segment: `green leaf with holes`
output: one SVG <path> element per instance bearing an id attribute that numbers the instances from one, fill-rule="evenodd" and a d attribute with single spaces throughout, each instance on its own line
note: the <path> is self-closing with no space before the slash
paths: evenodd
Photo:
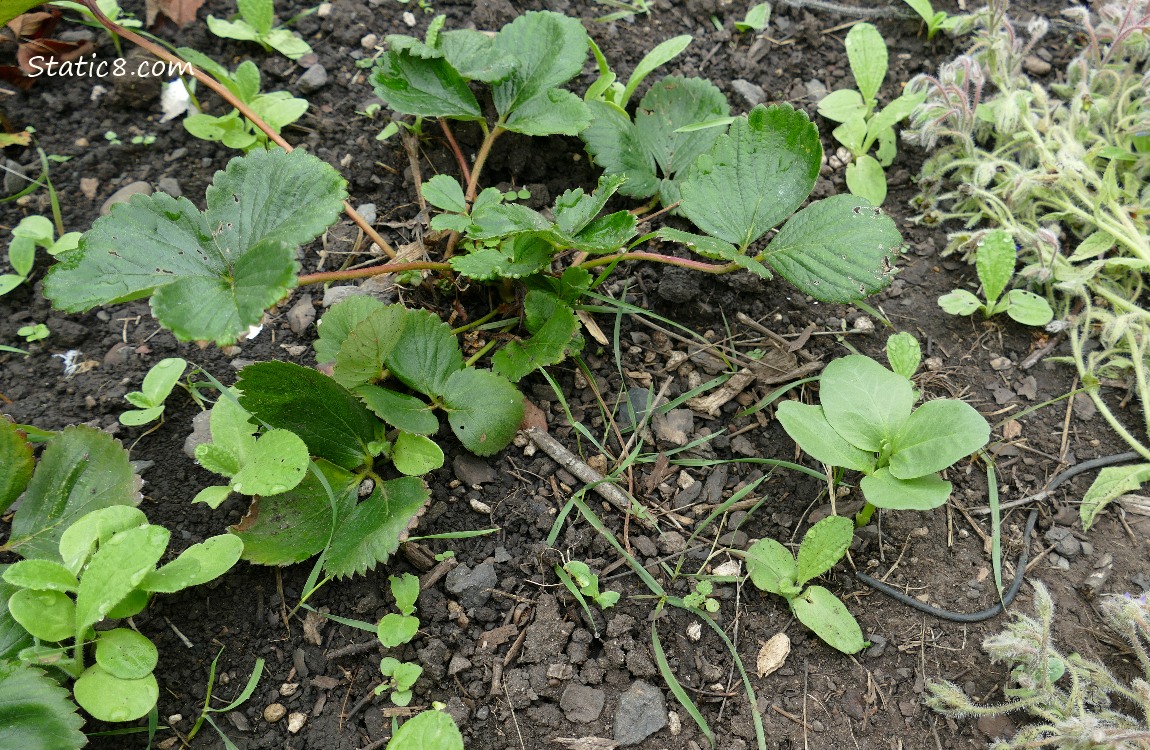
<path id="1" fill-rule="evenodd" d="M 331 166 L 301 149 L 289 153 L 278 149 L 269 151 L 256 150 L 230 161 L 225 170 L 217 173 L 206 194 L 207 209 L 201 213 L 189 200 L 160 193 L 134 197 L 129 203 L 116 205 L 108 217 L 100 218 L 83 237 L 78 248 L 61 254 L 45 280 L 44 293 L 58 309 L 77 312 L 108 304 L 150 297 L 154 316 L 182 341 L 207 340 L 223 345 L 232 343 L 263 318 L 264 311 L 285 296 L 296 283 L 298 247 L 318 236 L 336 220 L 346 196 L 345 182 Z"/>

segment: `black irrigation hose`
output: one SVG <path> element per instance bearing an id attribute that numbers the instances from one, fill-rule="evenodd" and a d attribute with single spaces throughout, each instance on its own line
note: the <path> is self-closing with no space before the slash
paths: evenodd
<path id="1" fill-rule="evenodd" d="M 982 622 L 1001 614 L 1017 595 L 1023 582 L 1029 557 L 1030 540 L 1039 513 L 1035 508 L 1030 513 L 1025 527 L 1023 545 L 1016 568 L 1015 578 L 999 603 L 985 610 L 972 613 L 958 613 L 933 607 L 917 600 L 897 589 L 862 573 L 856 573 L 857 579 L 875 589 L 914 609 L 944 620 L 963 623 Z M 1143 458 L 1139 453 L 1132 451 L 1083 462 L 1055 476 L 1047 485 L 1045 492 L 1049 493 L 1066 480 L 1089 470 Z"/>

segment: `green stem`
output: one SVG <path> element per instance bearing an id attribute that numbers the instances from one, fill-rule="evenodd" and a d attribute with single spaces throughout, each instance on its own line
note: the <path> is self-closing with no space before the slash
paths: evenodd
<path id="1" fill-rule="evenodd" d="M 449 263 L 423 261 L 392 263 L 352 270 L 323 272 L 298 276 L 297 285 L 301 286 L 367 278 L 379 275 L 416 270 L 425 270 L 448 271 L 452 268 Z"/>
<path id="2" fill-rule="evenodd" d="M 501 312 L 498 307 L 485 315 L 458 328 L 452 329 L 452 335 L 456 336 L 478 327 L 484 324 L 496 316 Z"/>
<path id="3" fill-rule="evenodd" d="M 876 509 L 876 507 L 868 501 L 856 515 L 855 520 L 855 527 L 860 528 L 867 525 L 870 521 Z"/>
<path id="4" fill-rule="evenodd" d="M 472 366 L 497 344 L 497 339 L 493 338 L 490 340 L 465 362 L 465 366 L 469 367 Z"/>
<path id="5" fill-rule="evenodd" d="M 471 170 L 471 174 L 469 179 L 465 196 L 466 201 L 470 203 L 475 199 L 481 172 L 495 141 L 502 133 L 506 132 L 498 123 L 490 132 L 486 134 Z"/>

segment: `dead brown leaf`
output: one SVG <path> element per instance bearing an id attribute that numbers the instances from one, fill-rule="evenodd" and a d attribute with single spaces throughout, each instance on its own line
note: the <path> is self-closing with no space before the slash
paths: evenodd
<path id="1" fill-rule="evenodd" d="M 159 15 L 163 15 L 170 19 L 179 26 L 184 26 L 196 21 L 196 13 L 206 0 L 145 0 L 145 11 L 146 25 L 150 27 L 154 25 Z"/>

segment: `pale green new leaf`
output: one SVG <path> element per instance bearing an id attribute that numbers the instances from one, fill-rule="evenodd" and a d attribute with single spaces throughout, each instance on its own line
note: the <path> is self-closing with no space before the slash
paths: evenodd
<path id="1" fill-rule="evenodd" d="M 83 573 L 76 597 L 76 629 L 82 630 L 100 621 L 115 606 L 131 593 L 154 568 L 166 549 L 170 533 L 161 526 L 145 525 L 117 533 L 96 550 Z"/>
<path id="2" fill-rule="evenodd" d="M 867 154 L 863 154 L 856 157 L 846 168 L 846 182 L 848 189 L 851 193 L 868 201 L 875 206 L 880 206 L 885 200 L 887 193 L 887 185 L 886 178 L 883 168 L 875 158 Z"/>
<path id="3" fill-rule="evenodd" d="M 906 480 L 896 478 L 884 467 L 861 479 L 860 486 L 867 501 L 876 507 L 894 510 L 930 510 L 945 503 L 952 489 L 951 483 L 943 480 L 936 474 Z"/>
<path id="4" fill-rule="evenodd" d="M 381 483 L 370 497 L 356 505 L 347 516 L 343 518 L 332 539 L 325 563 L 325 572 L 337 578 L 344 578 L 364 573 L 387 561 L 406 537 L 408 531 L 422 513 L 430 497 L 430 493 L 425 483 L 416 477 L 403 477 Z"/>
<path id="5" fill-rule="evenodd" d="M 892 475 L 901 479 L 911 479 L 940 471 L 980 449 L 987 444 L 990 433 L 989 425 L 979 412 L 965 402 L 952 399 L 938 399 L 927 402 L 912 413 L 893 442 L 894 452 L 891 456 L 889 468 Z"/>
<path id="6" fill-rule="evenodd" d="M 377 628 L 377 636 L 380 642 L 387 648 L 392 648 L 407 643 L 412 640 L 418 631 L 420 623 L 419 618 L 395 613 L 389 613 L 382 618 Z"/>
<path id="7" fill-rule="evenodd" d="M 269 0 L 237 0 L 237 6 L 241 17 L 261 35 L 266 35 L 272 28 L 274 21 L 274 12 L 273 3 Z"/>
<path id="8" fill-rule="evenodd" d="M 438 710 L 427 710 L 404 722 L 399 728 L 388 743 L 388 750 L 464 750 L 464 745 L 462 736 L 450 715 Z"/>
<path id="9" fill-rule="evenodd" d="M 17 593 L 19 588 L 5 582 L 0 576 L 0 664 L 15 657 L 23 649 L 32 645 L 32 637 L 10 614 L 8 605 L 11 597 Z M 0 566 L 1 575 L 8 566 Z M 4 731 L 0 728 L 0 738 Z M 1 718 L 4 709 L 0 708 Z M 1 726 L 4 719 L 0 718 Z"/>
<path id="10" fill-rule="evenodd" d="M 762 590 L 787 597 L 793 596 L 799 592 L 797 581 L 798 568 L 794 557 L 789 550 L 777 541 L 769 538 L 763 538 L 747 550 L 745 559 L 750 577 L 755 586 Z"/>
<path id="11" fill-rule="evenodd" d="M 820 399 L 825 417 L 835 431 L 853 445 L 865 451 L 879 452 L 884 441 L 894 441 L 911 412 L 916 397 L 910 382 L 903 376 L 897 375 L 870 358 L 860 355 L 850 355 L 832 361 L 825 369 L 820 381 Z"/>
<path id="12" fill-rule="evenodd" d="M 147 523 L 146 515 L 136 507 L 127 505 L 114 505 L 88 513 L 72 524 L 68 528 L 60 537 L 59 546 L 60 555 L 64 565 L 73 575 L 78 575 L 97 545 L 102 544 L 115 534 Z"/>
<path id="13" fill-rule="evenodd" d="M 400 340 L 409 317 L 403 305 L 392 305 L 373 312 L 350 331 L 337 352 L 332 377 L 347 389 L 379 380 L 383 375 L 383 361 Z"/>
<path id="14" fill-rule="evenodd" d="M 406 321 L 402 335 L 383 360 L 391 374 L 408 387 L 425 394 L 438 397 L 444 395 L 447 379 L 463 367 L 463 359 L 458 342 L 450 327 L 436 315 L 426 310 L 411 310 L 404 313 Z"/>
<path id="15" fill-rule="evenodd" d="M 777 406 L 776 417 L 790 437 L 807 453 L 822 463 L 832 466 L 846 468 L 867 473 L 874 469 L 875 458 L 873 453 L 859 449 L 838 434 L 826 419 L 822 407 L 807 405 L 794 401 L 786 401 Z"/>
<path id="16" fill-rule="evenodd" d="M 0 661 L 0 747 L 24 750 L 80 750 L 88 741 L 80 729 L 84 723 L 75 704 L 70 700 L 68 690 L 60 686 L 59 682 L 41 670 L 15 661 Z"/>
<path id="17" fill-rule="evenodd" d="M 521 278 L 540 272 L 549 266 L 555 253 L 555 248 L 547 241 L 534 234 L 520 234 L 502 243 L 498 248 L 484 248 L 471 251 L 464 255 L 453 256 L 450 260 L 453 270 L 470 278 L 481 280 L 489 280 L 507 278 Z"/>
<path id="18" fill-rule="evenodd" d="M 1146 480 L 1150 479 L 1150 463 L 1144 463 L 1124 466 L 1102 468 L 1081 501 L 1080 516 L 1084 531 L 1089 531 L 1098 515 L 1114 500 L 1124 494 L 1135 492 Z"/>
<path id="19" fill-rule="evenodd" d="M 581 99 L 569 92 L 556 89 L 573 78 L 582 70 L 589 46 L 586 30 L 578 19 L 547 11 L 531 11 L 519 16 L 499 31 L 494 40 L 493 49 L 514 59 L 517 63 L 512 73 L 493 88 L 495 106 L 505 129 L 532 135 L 555 133 L 575 135 L 589 123 L 589 114 Z"/>
<path id="20" fill-rule="evenodd" d="M 972 314 L 982 307 L 982 303 L 975 295 L 968 291 L 959 289 L 938 297 L 938 305 L 946 312 L 953 315 L 966 316 Z"/>
<path id="21" fill-rule="evenodd" d="M 158 661 L 158 651 L 154 644 L 145 636 L 129 628 L 116 628 L 99 634 L 95 651 L 95 660 L 100 667 L 114 677 L 124 680 L 142 679 L 151 674 Z"/>
<path id="22" fill-rule="evenodd" d="M 852 89 L 840 89 L 828 94 L 819 101 L 817 108 L 818 113 L 824 117 L 835 122 L 844 123 L 855 117 L 865 117 L 866 106 L 858 92 Z"/>
<path id="23" fill-rule="evenodd" d="M 99 430 L 84 426 L 69 426 L 59 433 L 49 442 L 29 483 L 21 505 L 13 518 L 10 537 L 6 547 L 26 558 L 58 559 L 61 534 L 75 521 L 91 511 L 117 505 L 134 506 L 140 502 L 140 478 L 134 474 L 127 453 L 117 441 Z"/>
<path id="24" fill-rule="evenodd" d="M 332 167 L 300 149 L 289 153 L 279 150 L 254 152 L 232 160 L 207 189 L 207 210 L 201 214 L 188 200 L 159 193 L 149 196 L 134 196 L 132 202 L 115 206 L 109 216 L 98 219 L 76 250 L 61 254 L 45 280 L 45 294 L 57 308 L 77 313 L 99 305 L 151 296 L 155 317 L 181 340 L 209 340 L 228 345 L 262 319 L 265 310 L 287 294 L 296 281 L 298 247 L 319 235 L 336 219 L 346 195 L 344 181 Z"/>
<path id="25" fill-rule="evenodd" d="M 1013 276 L 1017 255 L 1013 237 L 1004 230 L 995 230 L 984 236 L 978 243 L 976 251 L 976 268 L 989 307 L 993 307 Z"/>
<path id="26" fill-rule="evenodd" d="M 444 453 L 435 442 L 424 436 L 401 431 L 397 437 L 392 448 L 392 460 L 397 470 L 401 473 L 408 476 L 420 476 L 441 467 L 444 461 Z"/>
<path id="27" fill-rule="evenodd" d="M 867 131 L 867 125 L 864 115 L 860 113 L 851 116 L 832 131 L 832 136 L 854 155 L 861 155 Z"/>
<path id="28" fill-rule="evenodd" d="M 23 588 L 44 591 L 75 592 L 79 584 L 78 579 L 69 569 L 57 562 L 49 560 L 21 560 L 7 567 L 2 578 L 8 583 Z"/>
<path id="29" fill-rule="evenodd" d="M 7 604 L 10 615 L 26 631 L 35 638 L 47 642 L 59 642 L 75 636 L 76 631 L 75 606 L 71 598 L 63 592 L 51 590 L 19 589 L 9 599 Z"/>
<path id="30" fill-rule="evenodd" d="M 317 326 L 318 338 L 313 344 L 318 363 L 334 362 L 341 346 L 351 330 L 373 313 L 385 307 L 383 303 L 373 297 L 366 295 L 355 295 L 336 303 L 324 314 Z"/>
<path id="31" fill-rule="evenodd" d="M 425 200 L 432 205 L 442 210 L 457 213 L 465 213 L 467 209 L 467 203 L 463 190 L 458 181 L 448 175 L 440 174 L 432 177 L 422 184 L 422 194 Z"/>
<path id="32" fill-rule="evenodd" d="M 805 113 L 786 105 L 776 105 L 769 108 L 759 105 L 745 117 L 736 118 L 728 133 L 720 136 L 709 151 L 697 158 L 681 186 L 683 214 L 706 233 L 737 246 L 742 250 L 793 213 L 813 189 L 820 168 L 821 150 L 817 129 Z"/>
<path id="33" fill-rule="evenodd" d="M 849 63 L 860 93 L 866 102 L 874 100 L 887 72 L 888 58 L 886 45 L 882 36 L 874 26 L 868 23 L 855 24 L 847 35 L 845 45 Z"/>
<path id="34" fill-rule="evenodd" d="M 296 60 L 313 51 L 309 44 L 298 35 L 289 29 L 279 28 L 271 31 L 263 38 L 264 42 L 289 59 Z"/>
<path id="35" fill-rule="evenodd" d="M 243 541 L 233 534 L 221 534 L 187 548 L 173 561 L 149 573 L 140 584 L 140 588 L 148 592 L 171 593 L 209 582 L 227 572 L 239 560 L 244 549 Z"/>
<path id="36" fill-rule="evenodd" d="M 146 375 L 143 381 L 141 391 L 151 406 L 160 406 L 170 394 L 172 389 L 179 380 L 187 366 L 187 362 L 181 358 L 166 358 L 155 364 Z"/>
<path id="37" fill-rule="evenodd" d="M 910 333 L 904 331 L 892 335 L 888 337 L 885 348 L 887 360 L 892 371 L 909 379 L 915 374 L 921 361 L 921 348 L 916 338 Z"/>
<path id="38" fill-rule="evenodd" d="M 843 653 L 853 654 L 863 649 L 867 644 L 863 637 L 860 626 L 841 601 L 825 588 L 818 586 L 808 586 L 800 596 L 789 600 L 792 611 L 799 620 L 829 645 Z"/>
<path id="39" fill-rule="evenodd" d="M 1006 311 L 1009 317 L 1023 325 L 1038 326 L 1044 326 L 1052 321 L 1054 313 L 1046 299 L 1030 291 L 1019 289 L 1012 289 L 1007 294 L 1005 299 L 1008 304 Z"/>
<path id="40" fill-rule="evenodd" d="M 617 103 L 619 107 L 625 109 L 631 97 L 640 84 L 655 70 L 681 54 L 691 42 L 693 37 L 689 35 L 679 35 L 659 43 L 646 54 L 635 67 Z"/>
<path id="41" fill-rule="evenodd" d="M 863 299 L 887 286 L 895 272 L 890 260 L 897 255 L 903 241 L 894 221 L 882 211 L 851 195 L 839 195 L 811 203 L 789 219 L 765 249 L 763 260 L 788 281 L 805 293 L 825 302 L 850 302 Z"/>
<path id="42" fill-rule="evenodd" d="M 218 37 L 246 41 L 258 41 L 260 36 L 258 31 L 249 24 L 243 21 L 231 22 L 209 15 L 206 20 L 209 30 Z"/>
<path id="43" fill-rule="evenodd" d="M 428 404 L 415 397 L 372 385 L 361 385 L 353 390 L 368 408 L 388 424 L 406 432 L 423 435 L 431 435 L 439 429 L 439 420 Z"/>
<path id="44" fill-rule="evenodd" d="M 458 438 L 469 451 L 481 456 L 490 456 L 507 446 L 518 430 L 524 414 L 523 396 L 507 379 L 493 372 L 468 367 L 454 372 L 445 384 L 442 396 L 444 405 L 448 412 L 449 423 Z"/>
<path id="45" fill-rule="evenodd" d="M 814 524 L 805 534 L 797 556 L 797 582 L 800 586 L 830 570 L 846 553 L 853 539 L 854 523 L 851 519 L 841 516 L 830 516 Z"/>
<path id="46" fill-rule="evenodd" d="M 398 50 L 393 48 L 380 60 L 371 77 L 375 92 L 392 109 L 400 113 L 425 117 L 444 117 L 461 120 L 482 120 L 482 111 L 466 81 L 446 60 L 439 58 L 421 58 L 409 50 Z"/>
<path id="47" fill-rule="evenodd" d="M 405 573 L 401 576 L 389 576 L 389 586 L 396 603 L 396 607 L 402 614 L 409 615 L 413 614 L 420 591 L 419 578 L 409 573 Z"/>

